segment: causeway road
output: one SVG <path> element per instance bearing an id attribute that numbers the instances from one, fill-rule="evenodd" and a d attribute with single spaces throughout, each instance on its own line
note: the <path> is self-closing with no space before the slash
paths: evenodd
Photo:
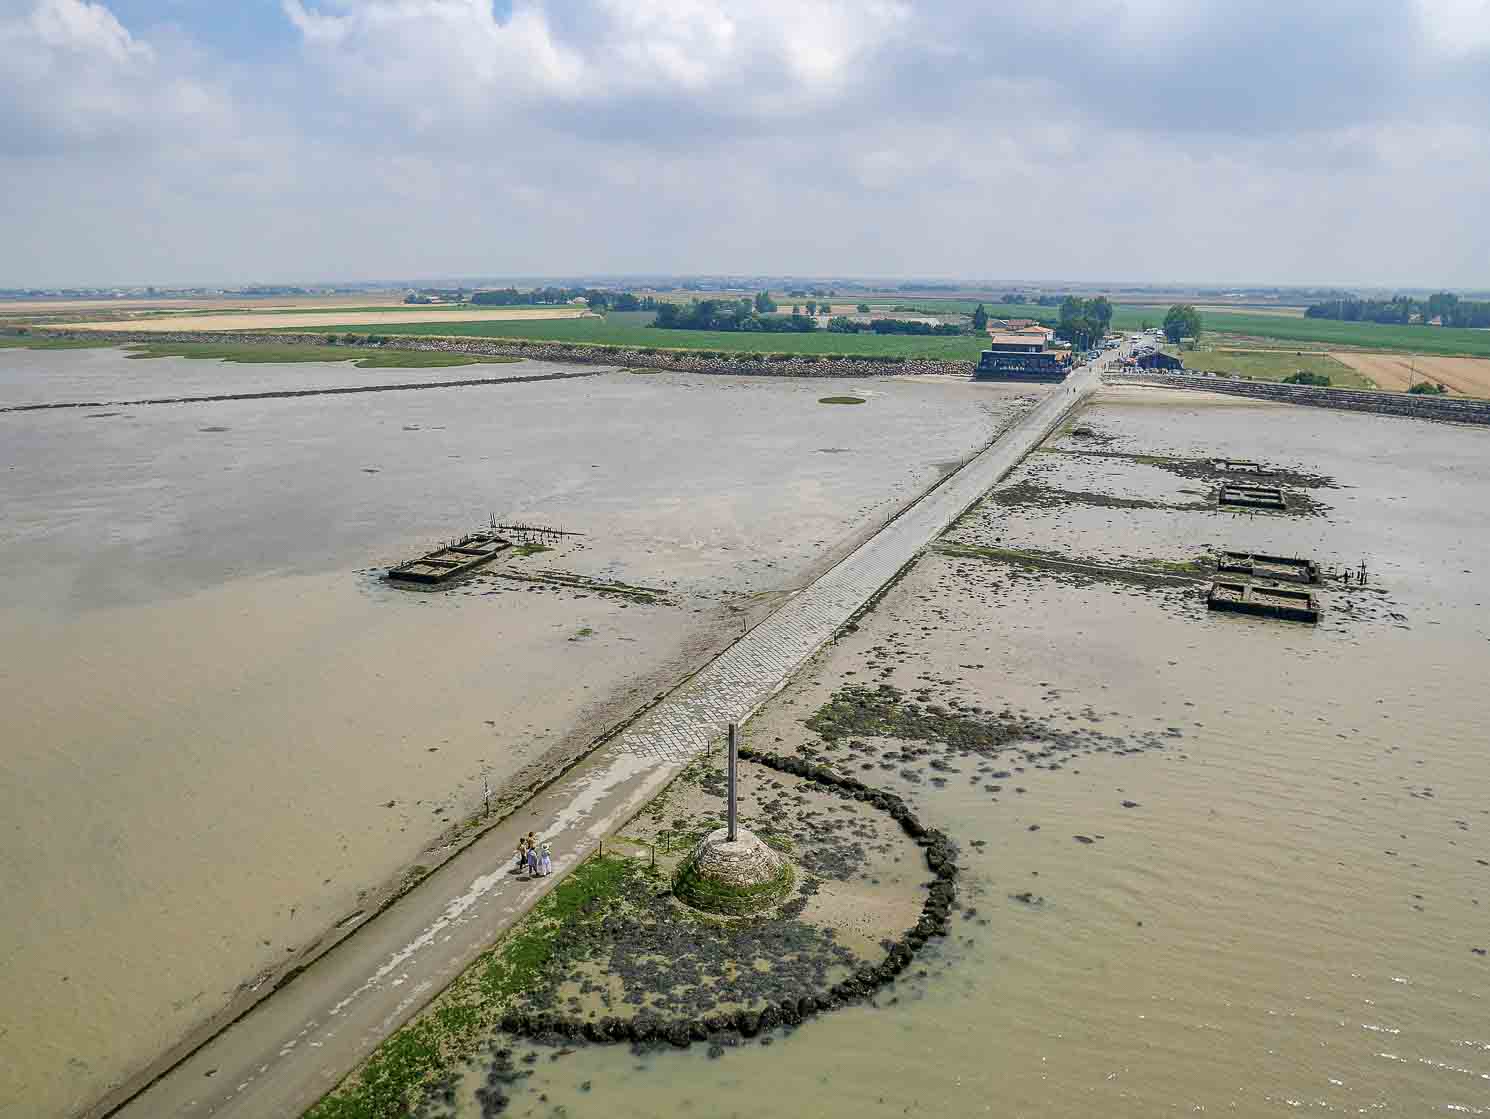
<path id="1" fill-rule="evenodd" d="M 459 975 L 479 954 L 652 797 L 732 721 L 742 722 L 767 700 L 875 594 L 1041 442 L 1058 424 L 1100 387 L 1102 372 L 1126 347 L 1073 371 L 1016 425 L 678 687 L 622 735 L 611 740 L 283 987 L 127 1100 L 95 1108 L 91 1115 L 143 1119 L 171 1117 L 294 1117 L 307 1109 Z M 520 838 L 532 829 L 553 844 L 556 874 L 532 881 L 513 873 L 513 853 Z"/>

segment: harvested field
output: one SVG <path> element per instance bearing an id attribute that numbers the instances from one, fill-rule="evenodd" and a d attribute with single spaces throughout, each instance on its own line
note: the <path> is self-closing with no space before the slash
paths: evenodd
<path id="1" fill-rule="evenodd" d="M 580 308 L 528 309 L 497 308 L 489 310 L 469 308 L 438 311 L 415 308 L 409 310 L 371 309 L 360 315 L 346 311 L 267 312 L 259 314 L 237 312 L 194 315 L 176 314 L 161 318 L 131 319 L 127 325 L 130 330 L 163 332 L 251 330 L 281 328 L 292 329 L 335 327 L 339 330 L 388 326 L 404 323 L 455 323 L 549 319 L 571 319 L 587 316 L 589 312 Z M 70 324 L 73 330 L 118 330 L 121 325 L 117 320 Z"/>
<path id="2" fill-rule="evenodd" d="M 1382 389 L 1405 391 L 1415 382 L 1426 380 L 1446 385 L 1457 394 L 1479 397 L 1490 397 L 1490 359 L 1461 357 L 1443 357 L 1417 354 L 1407 355 L 1355 353 L 1332 353 L 1332 357 L 1373 382 Z"/>

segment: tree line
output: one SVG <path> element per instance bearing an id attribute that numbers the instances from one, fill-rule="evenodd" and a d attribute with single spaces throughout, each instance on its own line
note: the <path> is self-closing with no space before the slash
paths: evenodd
<path id="1" fill-rule="evenodd" d="M 1305 312 L 1306 317 L 1351 322 L 1372 322 L 1382 324 L 1407 325 L 1413 324 L 1426 325 L 1438 320 L 1445 326 L 1471 328 L 1490 328 L 1490 301 L 1462 300 L 1454 293 L 1440 292 L 1421 300 L 1408 296 L 1395 296 L 1390 299 L 1374 300 L 1351 297 L 1331 299 L 1310 305 Z"/>
<path id="2" fill-rule="evenodd" d="M 1111 322 L 1113 310 L 1110 302 L 1104 295 L 1089 299 L 1068 295 L 1060 304 L 1060 315 L 1056 330 L 1057 337 L 1070 343 L 1077 350 L 1091 349 L 1106 334 Z"/>
<path id="3" fill-rule="evenodd" d="M 828 331 L 843 333 L 863 333 L 935 336 L 953 336 L 968 333 L 968 328 L 952 323 L 930 323 L 918 320 L 894 319 L 874 319 L 868 322 L 835 315 L 828 323 Z"/>
<path id="4" fill-rule="evenodd" d="M 754 297 L 731 300 L 693 300 L 687 305 L 663 301 L 656 306 L 657 315 L 652 326 L 663 329 L 696 330 L 732 332 L 740 331 L 786 333 L 815 331 L 818 327 L 816 318 L 798 313 L 784 315 L 775 313 L 776 305 L 765 292 Z M 769 306 L 769 312 L 757 309 Z"/>
<path id="5" fill-rule="evenodd" d="M 544 305 L 567 305 L 578 299 L 583 300 L 591 310 L 602 312 L 606 310 L 629 311 L 656 310 L 659 303 L 651 296 L 640 297 L 630 292 L 614 292 L 591 288 L 568 288 L 548 286 L 524 291 L 512 288 L 478 291 L 470 297 L 470 304 L 487 306 Z"/>

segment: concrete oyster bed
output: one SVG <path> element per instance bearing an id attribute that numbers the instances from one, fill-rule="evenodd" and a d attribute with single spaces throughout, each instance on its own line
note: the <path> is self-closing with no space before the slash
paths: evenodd
<path id="1" fill-rule="evenodd" d="M 430 585 L 442 584 L 474 570 L 514 545 L 510 541 L 494 534 L 478 532 L 469 534 L 452 544 L 433 551 L 417 559 L 390 569 L 387 576 L 390 580 Z"/>

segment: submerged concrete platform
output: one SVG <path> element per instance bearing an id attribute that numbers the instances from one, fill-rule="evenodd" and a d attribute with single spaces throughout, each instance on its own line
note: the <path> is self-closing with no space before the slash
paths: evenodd
<path id="1" fill-rule="evenodd" d="M 390 580 L 429 585 L 442 584 L 471 571 L 513 546 L 510 540 L 491 534 L 475 532 L 448 546 L 434 551 L 417 559 L 390 569 L 387 576 Z"/>
<path id="2" fill-rule="evenodd" d="M 1217 580 L 1212 586 L 1207 599 L 1208 609 L 1215 611 L 1225 611 L 1316 624 L 1321 613 L 1315 596 L 1309 592 L 1240 582 Z"/>
<path id="3" fill-rule="evenodd" d="M 1222 486 L 1218 493 L 1217 501 L 1220 508 L 1286 511 L 1287 504 L 1283 489 L 1276 487 L 1252 485 L 1248 484 L 1230 484 Z"/>
<path id="4" fill-rule="evenodd" d="M 1236 551 L 1225 551 L 1219 554 L 1217 561 L 1218 572 L 1257 578 L 1316 585 L 1322 581 L 1318 564 L 1306 559 Z"/>

